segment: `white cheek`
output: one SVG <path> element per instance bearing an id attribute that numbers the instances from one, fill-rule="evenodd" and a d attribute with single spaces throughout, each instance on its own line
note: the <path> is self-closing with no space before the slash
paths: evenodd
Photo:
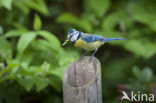
<path id="1" fill-rule="evenodd" d="M 73 42 L 77 40 L 78 36 L 78 34 L 76 34 L 72 36 L 70 40 L 71 41 Z"/>

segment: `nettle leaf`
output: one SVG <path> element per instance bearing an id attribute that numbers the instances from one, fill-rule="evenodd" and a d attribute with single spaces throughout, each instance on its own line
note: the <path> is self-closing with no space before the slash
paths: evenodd
<path id="1" fill-rule="evenodd" d="M 125 42 L 124 47 L 128 50 L 136 54 L 136 55 L 143 56 L 145 56 L 143 55 L 147 52 L 146 51 L 143 44 L 137 40 L 127 40 L 129 41 Z"/>
<path id="2" fill-rule="evenodd" d="M 29 32 L 25 33 L 20 37 L 18 42 L 17 49 L 19 53 L 23 53 L 23 52 L 31 42 L 34 38 L 35 40 L 36 35 L 37 36 L 35 32 Z"/>
<path id="3" fill-rule="evenodd" d="M 48 9 L 46 4 L 44 0 L 25 0 L 25 4 L 29 7 L 47 16 L 48 14 Z"/>
<path id="4" fill-rule="evenodd" d="M 122 25 L 127 27 L 131 25 L 132 25 L 132 23 L 130 19 L 128 18 L 126 13 L 122 10 L 118 10 L 118 11 L 112 13 L 108 15 L 103 19 L 102 24 L 103 25 L 101 25 L 103 30 L 108 31 L 113 31 L 117 30 L 115 29 L 118 23 L 119 24 L 124 24 Z"/>
<path id="5" fill-rule="evenodd" d="M 156 44 L 156 43 L 148 42 L 144 44 L 144 46 L 146 50 L 146 54 L 143 56 L 147 59 L 148 59 L 154 55 L 156 54 L 156 46 L 155 48 Z"/>
<path id="6" fill-rule="evenodd" d="M 0 79 L 1 77 L 0 81 L 1 83 L 1 79 L 2 79 L 4 74 L 8 72 L 9 72 L 9 68 L 4 68 L 0 70 Z"/>
<path id="7" fill-rule="evenodd" d="M 88 32 L 91 32 L 92 30 L 92 25 L 91 24 L 87 19 L 79 18 L 74 15 L 70 13 L 64 13 L 60 15 L 56 20 L 57 22 L 62 23 L 66 23 L 70 24 L 75 25 Z"/>
<path id="8" fill-rule="evenodd" d="M 32 44 L 33 48 L 34 48 L 41 51 L 47 51 L 51 52 L 51 50 L 53 54 L 53 50 L 55 52 L 54 48 L 49 44 L 51 44 L 49 41 L 41 39 L 37 39 L 39 40 L 34 40 Z M 52 47 L 52 51 L 51 48 L 51 46 Z"/>
<path id="9" fill-rule="evenodd" d="M 12 9 L 12 5 L 11 7 L 13 0 L 2 0 L 0 1 L 5 8 L 9 10 L 11 10 Z"/>
<path id="10" fill-rule="evenodd" d="M 20 62 L 16 59 L 12 60 L 11 59 L 8 63 L 8 68 L 10 69 L 9 72 L 14 75 L 18 72 L 20 68 L 19 69 L 20 65 Z"/>
<path id="11" fill-rule="evenodd" d="M 1 37 L 0 38 L 0 60 L 2 58 L 7 59 L 12 57 L 12 48 L 10 44 L 5 38 Z"/>
<path id="12" fill-rule="evenodd" d="M 41 30 L 43 31 L 38 31 L 38 33 L 37 31 L 38 35 L 42 36 L 44 38 L 49 41 L 49 46 L 51 46 L 51 50 L 53 47 L 54 50 L 59 51 L 61 48 L 60 43 L 57 37 L 53 34 L 49 32 L 45 31 Z M 46 43 L 47 46 L 47 42 L 43 42 Z"/>
<path id="13" fill-rule="evenodd" d="M 27 51 L 25 51 L 23 56 L 23 54 L 19 54 L 19 52 L 16 56 L 16 60 L 17 58 L 21 63 L 24 62 L 28 63 L 29 64 L 33 58 L 33 54 L 31 50 Z"/>
<path id="14" fill-rule="evenodd" d="M 106 12 L 109 8 L 110 6 L 110 0 L 88 0 L 88 5 L 95 13 L 98 17 L 102 17 Z"/>
<path id="15" fill-rule="evenodd" d="M 6 33 L 5 33 L 4 37 L 8 38 L 13 37 L 19 36 L 27 32 L 26 30 L 20 30 L 22 29 L 18 30 L 11 30 Z"/>
<path id="16" fill-rule="evenodd" d="M 88 20 L 84 19 L 80 19 L 78 23 L 78 26 L 87 32 L 91 32 L 92 30 L 92 26 L 90 22 Z"/>
<path id="17" fill-rule="evenodd" d="M 22 86 L 28 91 L 30 91 L 34 84 L 34 77 L 29 75 L 25 76 L 26 77 L 21 77 L 21 75 L 18 75 L 17 78 L 18 83 Z"/>
<path id="18" fill-rule="evenodd" d="M 132 52 L 136 55 L 144 57 L 145 59 L 149 59 L 151 57 L 156 54 L 156 52 L 155 43 L 149 42 L 144 42 L 144 43 L 138 40 L 128 40 L 123 44 L 126 49 Z"/>
<path id="19" fill-rule="evenodd" d="M 156 31 L 156 15 L 155 11 L 156 7 L 155 4 L 156 2 L 154 0 L 149 2 L 150 1 L 144 0 L 140 0 L 142 1 L 136 1 L 138 2 L 131 3 L 130 7 L 131 7 L 130 11 L 134 19 L 135 20 L 141 23 L 145 24 L 150 27 L 153 31 Z"/>
<path id="20" fill-rule="evenodd" d="M 34 30 L 38 30 L 41 29 L 42 25 L 41 19 L 40 19 L 39 15 L 35 14 L 34 20 L 33 27 Z"/>
<path id="21" fill-rule="evenodd" d="M 22 0 L 22 1 L 14 3 L 14 4 L 23 14 L 27 15 L 29 12 L 30 8 L 27 7 L 27 4 L 26 6 L 24 1 L 26 0 Z"/>
<path id="22" fill-rule="evenodd" d="M 78 18 L 74 15 L 70 13 L 63 13 L 57 17 L 56 21 L 60 23 L 69 23 L 76 24 L 78 20 Z"/>
<path id="23" fill-rule="evenodd" d="M 49 78 L 51 80 L 49 82 L 51 86 L 55 88 L 56 90 L 60 92 L 62 88 L 62 81 L 58 76 L 51 74 Z"/>
<path id="24" fill-rule="evenodd" d="M 49 82 L 50 82 L 48 78 L 39 77 L 35 77 L 35 82 L 37 89 L 37 91 L 39 91 L 46 87 L 47 85 L 48 87 Z"/>
<path id="25" fill-rule="evenodd" d="M 59 61 L 58 62 L 60 66 L 65 66 L 69 64 L 71 62 L 75 60 L 80 56 L 78 51 L 70 49 L 66 49 L 66 50 L 61 52 L 61 53 L 58 57 Z M 65 58 L 62 58 L 63 57 Z"/>

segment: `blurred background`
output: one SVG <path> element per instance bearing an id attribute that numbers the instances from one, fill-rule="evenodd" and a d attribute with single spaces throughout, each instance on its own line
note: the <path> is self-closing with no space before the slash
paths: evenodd
<path id="1" fill-rule="evenodd" d="M 0 0 L 0 103 L 63 103 L 62 90 L 62 75 L 69 63 L 78 59 L 81 53 L 81 50 L 75 48 L 69 43 L 63 47 L 61 45 L 66 39 L 68 31 L 71 27 L 84 32 L 101 35 L 105 37 L 125 37 L 128 39 L 121 41 L 115 41 L 107 43 L 101 47 L 95 56 L 100 60 L 102 68 L 102 83 L 103 103 L 120 103 L 121 91 L 141 91 L 141 93 L 156 93 L 156 15 L 156 0 Z"/>

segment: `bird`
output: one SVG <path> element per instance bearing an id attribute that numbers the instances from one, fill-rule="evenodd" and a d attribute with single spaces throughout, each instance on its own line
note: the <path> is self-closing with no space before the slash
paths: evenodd
<path id="1" fill-rule="evenodd" d="M 71 29 L 73 28 L 69 29 L 67 39 L 62 45 L 65 45 L 69 40 L 76 48 L 80 48 L 85 52 L 80 56 L 80 60 L 87 52 L 94 51 L 91 56 L 90 59 L 91 60 L 92 60 L 95 54 L 102 45 L 106 42 L 116 40 L 121 40 L 126 39 L 122 37 L 118 38 L 106 38 L 102 36 L 95 34 L 90 34 L 79 31 L 78 31 L 75 29 Z"/>

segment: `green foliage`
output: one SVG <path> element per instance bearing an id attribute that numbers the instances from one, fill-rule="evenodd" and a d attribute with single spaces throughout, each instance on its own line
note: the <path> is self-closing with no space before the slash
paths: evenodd
<path id="1" fill-rule="evenodd" d="M 20 53 L 24 53 L 23 52 L 33 39 L 35 39 L 36 35 L 35 32 L 28 32 L 26 33 L 25 33 L 21 36 L 20 36 L 17 47 L 17 51 Z"/>
<path id="2" fill-rule="evenodd" d="M 101 35 L 105 37 L 124 37 L 127 39 L 120 41 L 116 41 L 107 43 L 99 49 L 95 56 L 101 61 L 102 70 L 103 94 L 103 103 L 119 103 L 116 99 L 120 94 L 116 92 L 117 85 L 122 84 L 126 87 L 137 92 L 138 90 L 149 94 L 151 90 L 156 94 L 155 82 L 156 78 L 155 70 L 156 64 L 156 44 L 155 40 L 156 26 L 156 0 L 127 0 L 129 1 L 119 0 L 115 1 L 111 0 L 76 0 L 78 1 L 58 0 L 51 1 L 43 0 L 0 0 L 0 102 L 13 103 L 41 102 L 48 103 L 62 103 L 62 77 L 65 69 L 66 69 L 70 62 L 77 60 L 80 54 L 79 50 L 70 45 L 63 47 L 61 45 L 66 38 L 67 32 L 71 27 L 84 32 Z M 31 101 L 25 101 L 28 97 Z"/>
<path id="3" fill-rule="evenodd" d="M 40 17 L 36 14 L 35 14 L 33 27 L 35 29 L 33 30 L 37 30 L 41 29 L 42 23 Z"/>
<path id="4" fill-rule="evenodd" d="M 64 13 L 62 14 L 56 19 L 58 23 L 66 23 L 71 24 L 75 26 L 77 26 L 82 29 L 88 32 L 91 32 L 92 31 L 92 27 L 89 21 L 82 18 L 80 18 L 80 19 L 73 15 L 74 14 L 68 13 Z"/>
<path id="5" fill-rule="evenodd" d="M 134 67 L 133 69 L 133 73 L 137 79 L 141 82 L 148 82 L 152 79 L 153 75 L 152 76 L 153 73 L 150 68 L 145 67 L 147 68 L 145 68 L 141 71 L 138 67 Z"/>
<path id="6" fill-rule="evenodd" d="M 87 5 L 88 5 L 91 10 L 94 11 L 94 12 L 98 17 L 102 17 L 106 12 L 109 8 L 110 6 L 110 0 L 88 0 L 86 4 Z"/>
<path id="7" fill-rule="evenodd" d="M 156 54 L 156 49 L 154 44 L 150 42 L 147 42 L 143 43 L 137 40 L 129 40 L 128 42 L 124 44 L 124 47 L 128 50 L 134 53 L 139 56 L 141 56 L 148 59 L 149 58 Z"/>
<path id="8" fill-rule="evenodd" d="M 148 0 L 144 0 L 141 2 L 142 1 L 138 1 L 136 2 L 131 4 L 131 9 L 132 7 L 131 11 L 135 20 L 139 21 L 141 23 L 145 24 L 151 28 L 151 30 L 155 31 L 156 29 L 156 21 L 155 17 L 156 17 L 155 11 L 154 9 L 156 8 L 155 5 L 156 2 L 153 0 L 150 2 L 146 1 Z"/>
<path id="9" fill-rule="evenodd" d="M 26 76 L 23 78 L 19 76 L 21 75 L 18 75 L 18 80 L 17 78 L 18 83 L 24 87 L 27 91 L 30 91 L 34 84 L 34 78 L 31 76 Z"/>
<path id="10" fill-rule="evenodd" d="M 23 4 L 28 8 L 31 8 L 45 15 L 48 15 L 48 9 L 45 2 L 43 1 L 45 0 L 23 0 Z"/>
<path id="11" fill-rule="evenodd" d="M 11 5 L 13 0 L 1 0 L 0 2 L 6 9 L 11 10 L 12 6 Z"/>

